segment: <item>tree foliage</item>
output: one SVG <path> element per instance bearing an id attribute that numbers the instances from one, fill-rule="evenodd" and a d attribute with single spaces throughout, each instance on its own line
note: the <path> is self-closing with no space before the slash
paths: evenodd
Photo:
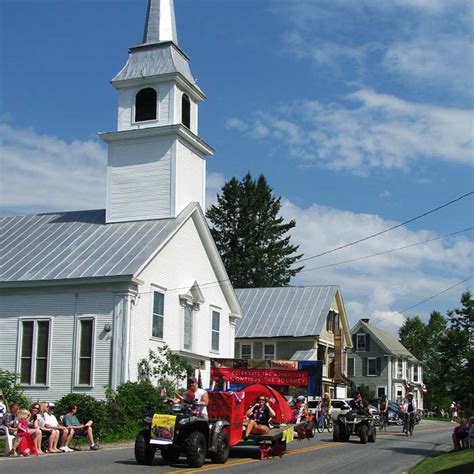
<path id="1" fill-rule="evenodd" d="M 279 214 L 281 207 L 281 199 L 274 196 L 263 174 L 255 181 L 249 173 L 239 182 L 234 176 L 226 183 L 217 199 L 217 205 L 212 205 L 206 214 L 213 227 L 211 231 L 231 281 L 235 287 L 243 288 L 285 286 L 303 267 L 292 267 L 303 255 L 296 255 L 299 246 L 291 245 L 289 231 L 296 226 L 294 219 L 284 224 L 284 219 Z"/>
<path id="2" fill-rule="evenodd" d="M 28 408 L 31 402 L 24 394 L 22 389 L 17 383 L 18 379 L 18 375 L 12 372 L 6 370 L 0 369 L 0 392 L 3 396 L 4 401 L 8 404 L 17 403 L 20 407 L 24 408 Z"/>
<path id="3" fill-rule="evenodd" d="M 408 318 L 399 331 L 400 341 L 423 365 L 423 379 L 428 391 L 426 397 L 425 405 L 447 408 L 446 404 L 453 400 L 461 401 L 464 406 L 472 410 L 472 400 L 474 393 L 474 355 L 473 348 L 474 326 L 474 302 L 469 291 L 461 295 L 461 307 L 448 311 L 446 317 L 435 311 L 431 313 L 428 323 L 424 323 L 418 316 Z"/>
<path id="4" fill-rule="evenodd" d="M 141 359 L 138 364 L 139 381 L 151 383 L 155 381 L 161 389 L 165 389 L 163 392 L 173 396 L 175 390 L 179 387 L 181 381 L 186 379 L 192 372 L 192 368 L 182 356 L 171 351 L 166 344 L 162 347 L 158 347 L 157 351 L 149 350 L 149 354 L 148 358 Z"/>

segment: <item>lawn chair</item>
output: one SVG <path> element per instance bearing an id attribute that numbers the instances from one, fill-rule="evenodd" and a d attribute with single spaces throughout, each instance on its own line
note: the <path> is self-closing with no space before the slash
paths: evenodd
<path id="1" fill-rule="evenodd" d="M 4 439 L 4 450 L 5 456 L 8 456 L 11 451 L 13 447 L 13 444 L 14 436 L 12 435 L 8 432 L 8 428 L 4 426 L 0 427 L 0 439 Z"/>
<path id="2" fill-rule="evenodd" d="M 87 442 L 87 435 L 83 433 L 84 434 L 77 434 L 76 431 L 72 440 L 71 439 L 71 444 L 70 448 L 74 450 L 82 450 L 79 445 L 80 441 L 86 440 Z M 64 416 L 60 416 L 59 420 L 62 425 L 65 426 L 63 420 Z"/>

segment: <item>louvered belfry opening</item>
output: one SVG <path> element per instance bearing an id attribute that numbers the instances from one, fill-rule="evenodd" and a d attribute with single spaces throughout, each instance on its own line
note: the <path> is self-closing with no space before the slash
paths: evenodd
<path id="1" fill-rule="evenodd" d="M 188 128 L 190 128 L 190 101 L 189 97 L 185 94 L 183 94 L 182 99 L 182 121 L 181 119 L 182 124 Z"/>
<path id="2" fill-rule="evenodd" d="M 157 100 L 157 95 L 156 91 L 152 88 L 146 88 L 139 91 L 136 96 L 135 107 L 135 122 L 139 122 L 151 120 L 156 120 Z"/>

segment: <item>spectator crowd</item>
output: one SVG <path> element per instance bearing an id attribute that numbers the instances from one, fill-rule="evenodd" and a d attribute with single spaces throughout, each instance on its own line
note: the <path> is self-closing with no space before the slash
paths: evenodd
<path id="1" fill-rule="evenodd" d="M 74 438 L 85 437 L 91 450 L 98 450 L 99 446 L 95 443 L 92 425 L 92 420 L 82 424 L 77 417 L 77 405 L 72 405 L 67 413 L 57 418 L 55 414 L 55 403 L 32 403 L 28 409 L 20 409 L 19 405 L 15 403 L 10 404 L 9 411 L 4 413 L 0 423 L 0 433 L 4 438 L 10 450 L 9 454 L 13 456 L 20 456 L 38 455 L 47 453 L 68 453 L 73 451 L 69 445 Z"/>

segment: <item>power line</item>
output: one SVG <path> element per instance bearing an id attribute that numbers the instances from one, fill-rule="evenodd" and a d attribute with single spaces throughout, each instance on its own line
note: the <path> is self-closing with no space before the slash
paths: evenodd
<path id="1" fill-rule="evenodd" d="M 328 268 L 344 264 L 362 260 L 386 254 L 420 245 L 438 240 L 445 238 L 474 229 L 474 227 L 470 227 L 465 229 L 441 236 L 400 247 L 368 255 L 347 260 L 334 263 L 311 268 L 301 270 L 301 273 L 314 270 Z"/>
<path id="2" fill-rule="evenodd" d="M 474 190 L 469 192 L 457 198 L 424 213 L 414 217 L 401 223 L 381 231 L 357 240 L 332 249 L 326 251 L 306 258 L 302 259 L 297 262 L 298 264 L 302 262 L 306 261 L 323 256 L 348 247 L 368 240 L 410 223 L 437 211 L 465 198 L 473 194 L 474 194 Z"/>
<path id="3" fill-rule="evenodd" d="M 327 268 L 373 257 L 420 245 L 434 241 L 439 240 L 474 229 L 474 227 L 471 227 L 453 232 L 448 234 L 412 244 L 389 250 L 352 259 L 307 269 L 302 270 L 301 272 L 310 271 L 320 269 Z M 215 280 L 199 284 L 199 288 L 208 288 L 222 284 L 231 284 L 230 278 L 219 280 Z M 190 286 L 171 288 L 165 290 L 167 293 L 184 290 L 189 290 Z M 140 295 L 153 293 L 155 291 L 148 291 L 146 292 L 140 292 Z"/>
<path id="4" fill-rule="evenodd" d="M 437 297 L 455 287 L 460 285 L 465 282 L 473 278 L 474 274 L 473 276 L 470 276 L 463 280 L 445 289 L 440 292 L 413 305 L 397 312 L 402 313 L 403 313 L 420 305 Z"/>

